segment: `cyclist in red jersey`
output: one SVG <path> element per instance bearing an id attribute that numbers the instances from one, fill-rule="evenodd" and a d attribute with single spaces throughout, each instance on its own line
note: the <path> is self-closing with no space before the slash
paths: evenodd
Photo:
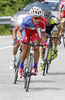
<path id="1" fill-rule="evenodd" d="M 45 31 L 47 22 L 45 18 L 42 17 L 42 9 L 38 7 L 35 6 L 31 8 L 30 15 L 25 18 L 22 23 L 19 29 L 19 36 L 21 39 L 21 33 L 25 28 L 25 32 L 24 41 L 25 42 L 29 43 L 32 38 L 32 42 L 33 40 L 36 44 L 40 44 L 41 41 L 44 43 L 42 44 L 47 46 L 46 39 Z M 23 43 L 22 48 L 23 49 L 20 57 L 20 78 L 22 78 L 22 73 L 24 65 L 24 63 L 23 65 L 27 52 L 28 54 L 29 48 L 30 47 L 26 44 L 24 44 Z M 34 56 L 34 67 L 33 65 L 34 70 L 34 74 L 36 74 L 38 70 L 37 69 L 38 65 L 39 55 L 40 54 L 39 51 L 39 47 L 35 47 Z M 41 34 L 39 34 L 37 30 L 39 27 L 41 31 Z"/>
<path id="2" fill-rule="evenodd" d="M 65 21 L 65 0 L 63 0 L 60 4 L 59 8 L 58 19 L 64 21 Z M 63 28 L 65 28 L 65 24 L 64 26 L 65 23 L 63 21 L 62 24 Z"/>

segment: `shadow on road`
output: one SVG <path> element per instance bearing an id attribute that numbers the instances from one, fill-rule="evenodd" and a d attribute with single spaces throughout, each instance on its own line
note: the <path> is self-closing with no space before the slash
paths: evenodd
<path id="1" fill-rule="evenodd" d="M 53 73 L 47 73 L 50 75 L 65 75 L 65 72 L 61 72 L 63 73 L 59 72 L 55 73 L 57 72 Z"/>
<path id="2" fill-rule="evenodd" d="M 59 88 L 53 87 L 55 88 L 51 87 L 40 87 L 42 88 L 38 87 L 33 87 L 35 88 L 29 88 L 34 91 L 38 91 L 39 89 L 39 91 L 48 90 L 53 90 L 51 91 L 55 90 L 56 91 L 57 90 L 58 91 L 63 89 Z"/>

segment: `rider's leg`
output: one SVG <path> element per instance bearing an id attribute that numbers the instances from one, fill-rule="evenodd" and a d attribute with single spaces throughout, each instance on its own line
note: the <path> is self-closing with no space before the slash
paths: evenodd
<path id="1" fill-rule="evenodd" d="M 24 44 L 22 46 L 22 52 L 20 56 L 20 78 L 22 78 L 22 73 L 24 65 L 24 61 L 27 56 L 28 52 L 29 54 L 29 49 L 30 47 L 28 45 Z"/>
<path id="2" fill-rule="evenodd" d="M 19 43 L 16 43 L 13 48 L 13 52 L 12 61 L 10 64 L 10 69 L 13 69 L 16 63 L 16 55 L 19 47 Z"/>
<path id="3" fill-rule="evenodd" d="M 57 57 L 58 53 L 57 47 L 58 41 L 57 43 L 58 39 L 53 39 L 55 47 L 54 46 L 53 58 L 55 59 Z M 57 37 L 59 37 L 59 33 L 57 32 L 56 32 L 52 34 L 52 36 Z"/>
<path id="4" fill-rule="evenodd" d="M 41 62 L 39 67 L 39 71 L 42 71 L 44 66 L 44 62 L 45 64 L 44 59 L 45 52 L 42 46 L 40 49 L 41 53 L 40 51 L 41 55 Z M 43 44 L 43 41 L 41 41 L 41 44 Z"/>
<path id="5" fill-rule="evenodd" d="M 13 55 L 15 61 L 16 59 L 15 57 L 16 55 L 20 44 L 18 43 L 14 45 L 13 50 Z"/>
<path id="6" fill-rule="evenodd" d="M 58 39 L 53 39 L 55 46 L 56 49 L 57 47 L 58 41 L 57 43 Z M 59 37 L 59 33 L 57 32 L 56 32 L 52 34 L 52 36 L 57 37 Z"/>
<path id="7" fill-rule="evenodd" d="M 34 74 L 36 74 L 38 65 L 39 56 L 40 54 L 39 47 L 34 47 L 34 67 L 33 65 L 34 69 Z M 40 44 L 40 42 L 41 41 L 38 40 L 34 41 L 36 44 Z"/>

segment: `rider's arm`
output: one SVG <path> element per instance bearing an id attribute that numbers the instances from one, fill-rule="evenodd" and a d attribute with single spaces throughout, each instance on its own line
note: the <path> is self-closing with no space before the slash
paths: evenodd
<path id="1" fill-rule="evenodd" d="M 13 30 L 13 40 L 15 40 L 17 33 L 17 32 L 19 28 L 20 27 L 16 26 L 15 27 Z"/>
<path id="2" fill-rule="evenodd" d="M 45 31 L 41 31 L 41 37 L 42 41 L 46 40 L 46 36 Z"/>
<path id="3" fill-rule="evenodd" d="M 22 31 L 24 31 L 20 28 L 19 27 L 18 34 L 19 38 L 23 37 L 22 36 Z"/>
<path id="4" fill-rule="evenodd" d="M 59 10 L 58 17 L 59 21 L 61 18 L 61 8 Z"/>

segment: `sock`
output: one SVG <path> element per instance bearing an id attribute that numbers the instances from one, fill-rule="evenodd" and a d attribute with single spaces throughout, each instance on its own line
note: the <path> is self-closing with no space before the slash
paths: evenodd
<path id="1" fill-rule="evenodd" d="M 38 63 L 34 63 L 34 68 L 37 68 L 38 67 Z"/>
<path id="2" fill-rule="evenodd" d="M 13 55 L 12 60 L 15 61 L 16 61 L 16 55 Z"/>
<path id="3" fill-rule="evenodd" d="M 24 65 L 24 64 L 20 62 L 20 68 L 23 69 Z"/>

